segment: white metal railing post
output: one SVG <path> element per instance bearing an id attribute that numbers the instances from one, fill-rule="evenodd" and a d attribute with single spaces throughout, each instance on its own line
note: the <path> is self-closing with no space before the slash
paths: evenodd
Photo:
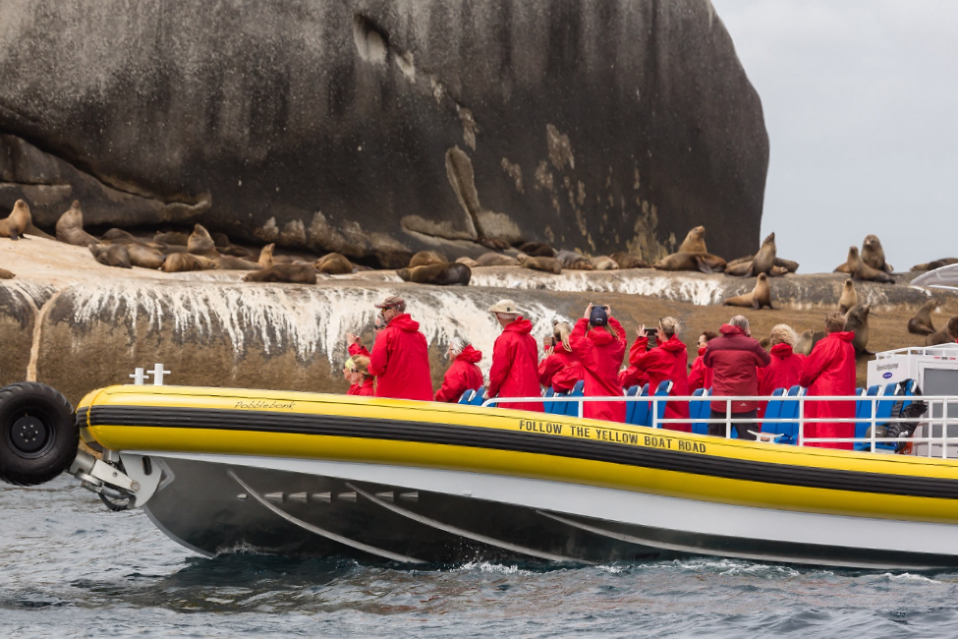
<path id="1" fill-rule="evenodd" d="M 726 405 L 726 413 L 725 422 L 726 438 L 731 440 L 732 428 L 731 418 L 732 408 L 732 399 L 727 399 L 725 403 Z"/>
<path id="2" fill-rule="evenodd" d="M 947 426 L 948 422 L 947 415 L 947 401 L 945 398 L 942 402 L 942 411 L 943 421 L 941 437 L 941 459 L 947 459 Z M 933 446 L 928 446 L 929 450 Z"/>
<path id="3" fill-rule="evenodd" d="M 871 410 L 870 427 L 871 431 L 870 444 L 870 451 L 875 454 L 876 450 L 876 435 L 877 425 L 878 399 L 875 398 L 871 400 Z"/>
<path id="4" fill-rule="evenodd" d="M 798 420 L 797 424 L 798 428 L 798 434 L 797 445 L 800 447 L 804 446 L 804 432 L 805 428 L 804 415 L 804 395 L 798 395 Z"/>

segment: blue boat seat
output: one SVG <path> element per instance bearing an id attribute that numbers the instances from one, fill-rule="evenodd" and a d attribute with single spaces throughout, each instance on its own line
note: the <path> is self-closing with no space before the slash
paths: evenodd
<path id="1" fill-rule="evenodd" d="M 640 402 L 636 401 L 631 402 L 627 402 L 626 406 L 625 423 L 629 424 L 633 424 L 633 417 L 637 407 Z M 636 397 L 640 392 L 640 386 L 634 385 L 625 391 L 625 396 L 630 397 Z"/>
<path id="2" fill-rule="evenodd" d="M 705 422 L 696 421 L 709 418 L 710 412 L 710 402 L 707 398 L 711 396 L 711 389 L 705 389 L 701 388 L 693 392 L 694 397 L 701 397 L 706 398 L 701 400 L 691 400 L 690 405 L 690 415 L 692 422 L 692 432 L 695 434 L 706 435 L 708 432 L 708 424 Z"/>
<path id="3" fill-rule="evenodd" d="M 480 388 L 476 390 L 474 395 L 471 399 L 470 403 L 473 405 L 480 405 L 484 402 L 483 396 L 485 391 L 485 387 L 481 386 Z"/>
<path id="4" fill-rule="evenodd" d="M 578 416 L 579 408 L 582 402 L 571 401 L 569 402 L 563 402 L 566 406 L 565 414 L 568 416 Z M 583 395 L 584 380 L 579 380 L 575 385 L 569 396 L 574 397 L 582 397 Z"/>
<path id="5" fill-rule="evenodd" d="M 658 386 L 654 394 L 655 397 L 668 397 L 672 388 L 674 383 L 670 380 L 663 380 Z M 665 412 L 667 401 L 660 401 L 657 405 L 657 420 L 663 419 Z M 652 409 L 650 414 L 647 417 L 647 421 L 644 425 L 648 426 L 652 425 Z M 658 422 L 658 428 L 662 428 L 662 425 Z"/>
<path id="6" fill-rule="evenodd" d="M 635 425 L 648 425 L 648 418 L 650 406 L 649 402 L 645 401 L 631 402 L 632 406 L 628 405 L 628 416 L 627 423 Z M 646 384 L 638 391 L 637 396 L 642 397 L 648 396 L 649 384 Z"/>
<path id="7" fill-rule="evenodd" d="M 872 404 L 876 402 L 876 423 L 882 425 L 890 421 L 894 407 L 898 400 L 894 399 L 868 400 L 858 400 L 856 417 L 865 420 L 856 422 L 854 435 L 858 438 L 866 438 L 870 423 Z M 890 382 L 884 388 L 882 394 L 874 393 L 873 397 L 895 397 L 901 394 L 901 385 L 897 382 Z M 876 442 L 876 450 L 892 451 L 896 449 L 896 443 L 890 442 Z M 871 451 L 870 442 L 855 442 L 854 451 Z M 875 386 L 869 389 L 868 392 L 879 388 Z"/>
<path id="8" fill-rule="evenodd" d="M 471 400 L 476 391 L 472 389 L 468 389 L 463 393 L 461 397 L 458 401 L 459 404 L 470 404 L 470 400 Z"/>
<path id="9" fill-rule="evenodd" d="M 764 415 L 764 421 L 761 427 L 761 432 L 765 434 L 777 434 L 782 435 L 781 423 L 777 422 L 766 422 L 767 419 L 773 420 L 781 417 L 783 402 L 781 398 L 786 394 L 786 389 L 780 388 L 773 390 L 771 397 L 767 404 Z"/>
<path id="10" fill-rule="evenodd" d="M 790 387 L 782 400 L 780 417 L 784 419 L 798 418 L 800 403 L 797 401 L 788 399 L 791 397 L 800 397 L 805 395 L 806 390 L 798 385 Z M 799 422 L 781 422 L 779 427 L 780 429 L 781 437 L 776 440 L 776 443 L 787 444 L 795 444 L 798 442 L 799 428 Z"/>

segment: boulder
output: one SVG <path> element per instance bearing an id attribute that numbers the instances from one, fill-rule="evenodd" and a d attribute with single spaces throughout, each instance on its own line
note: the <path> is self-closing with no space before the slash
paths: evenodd
<path id="1" fill-rule="evenodd" d="M 87 225 L 200 224 L 238 240 L 270 242 L 401 268 L 415 251 L 484 240 L 543 241 L 555 247 L 598 253 L 628 250 L 651 262 L 672 251 L 692 226 L 707 224 L 711 250 L 727 257 L 751 252 L 758 242 L 768 156 L 768 141 L 759 99 L 741 67 L 729 35 L 709 0 L 499 1 L 478 3 L 465 0 L 293 2 L 247 4 L 184 2 L 173 12 L 165 3 L 112 0 L 41 1 L 0 4 L 0 208 L 23 196 L 31 205 L 38 226 L 49 230 L 73 199 L 81 199 Z"/>

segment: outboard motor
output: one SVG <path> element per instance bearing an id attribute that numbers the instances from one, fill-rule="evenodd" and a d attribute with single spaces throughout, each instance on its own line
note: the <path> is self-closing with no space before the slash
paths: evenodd
<path id="1" fill-rule="evenodd" d="M 49 386 L 33 382 L 19 382 L 0 389 L 0 479 L 14 485 L 33 486 L 50 481 L 72 465 L 77 455 L 79 440 L 79 430 L 73 406 L 60 392 Z"/>

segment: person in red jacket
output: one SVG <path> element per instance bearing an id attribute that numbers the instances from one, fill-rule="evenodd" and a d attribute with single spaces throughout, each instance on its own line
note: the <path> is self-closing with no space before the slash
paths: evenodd
<path id="1" fill-rule="evenodd" d="M 554 333 L 551 343 L 550 353 L 540 364 L 538 368 L 539 382 L 541 386 L 551 388 L 555 391 L 566 393 L 570 392 L 579 380 L 584 379 L 583 368 L 570 343 L 571 326 L 566 322 L 558 322 L 554 327 Z"/>
<path id="2" fill-rule="evenodd" d="M 482 353 L 468 344 L 464 345 L 455 339 L 449 346 L 446 356 L 452 362 L 446 373 L 441 387 L 435 395 L 435 401 L 451 403 L 457 403 L 466 390 L 476 390 L 483 386 L 483 373 L 477 364 L 482 358 Z"/>
<path id="3" fill-rule="evenodd" d="M 369 374 L 369 358 L 363 355 L 354 355 L 346 360 L 344 372 L 346 378 L 351 384 L 347 394 L 361 396 L 375 396 L 374 380 L 374 376 Z"/>
<path id="4" fill-rule="evenodd" d="M 638 337 L 631 348 L 630 355 L 630 364 L 638 369 L 639 373 L 645 373 L 649 380 L 649 391 L 652 396 L 662 381 L 670 379 L 674 384 L 669 396 L 689 396 L 686 369 L 688 359 L 686 346 L 679 340 L 680 322 L 672 317 L 664 317 L 659 320 L 657 346 L 648 351 L 648 339 L 645 332 L 646 327 L 642 325 L 638 330 Z M 682 419 L 689 418 L 689 403 L 685 401 L 672 401 L 667 403 L 664 415 L 665 419 Z M 663 424 L 664 429 L 686 432 L 691 432 L 691 427 L 689 423 L 676 422 Z"/>
<path id="5" fill-rule="evenodd" d="M 712 385 L 713 371 L 703 364 L 703 355 L 705 354 L 707 345 L 711 340 L 717 337 L 717 334 L 711 331 L 705 331 L 698 337 L 698 355 L 692 364 L 690 373 L 688 377 L 688 390 L 691 393 L 701 388 L 710 389 Z"/>
<path id="6" fill-rule="evenodd" d="M 411 319 L 405 312 L 407 306 L 401 297 L 392 296 L 386 298 L 383 303 L 375 305 L 380 311 L 385 327 L 378 332 L 370 357 L 369 372 L 377 377 L 376 396 L 383 397 L 432 401 L 433 393 L 426 338 L 419 330 L 419 324 Z M 351 353 L 357 350 L 354 345 L 362 349 L 357 336 L 351 334 L 347 336 Z"/>
<path id="7" fill-rule="evenodd" d="M 797 341 L 797 334 L 790 326 L 783 324 L 777 324 L 771 331 L 770 339 L 771 347 L 770 351 L 771 359 L 769 366 L 758 369 L 759 385 L 759 396 L 769 396 L 778 388 L 787 389 L 799 384 L 804 356 L 793 352 L 793 348 Z M 765 413 L 767 401 L 760 401 L 757 414 L 762 418 Z"/>
<path id="8" fill-rule="evenodd" d="M 810 355 L 804 360 L 799 385 L 807 387 L 807 397 L 824 396 L 854 396 L 856 385 L 855 351 L 852 343 L 855 333 L 844 330 L 846 321 L 843 314 L 835 313 L 826 316 L 825 324 L 826 337 L 818 341 Z M 823 401 L 819 402 L 803 402 L 803 418 L 855 418 L 855 401 Z M 855 433 L 855 422 L 806 422 L 803 426 L 803 438 L 853 438 Z M 806 445 L 828 448 L 853 449 L 853 442 L 812 442 Z"/>
<path id="9" fill-rule="evenodd" d="M 490 312 L 494 313 L 504 332 L 495 340 L 488 387 L 483 398 L 500 397 L 535 397 L 540 395 L 537 371 L 538 367 L 538 347 L 536 341 L 531 335 L 532 324 L 521 316 L 515 303 L 509 300 L 501 300 L 489 308 Z M 500 407 L 543 412 L 543 402 L 515 402 L 495 404 Z"/>
<path id="10" fill-rule="evenodd" d="M 584 317 L 578 320 L 570 335 L 570 342 L 574 353 L 582 364 L 584 376 L 584 397 L 623 397 L 622 388 L 618 379 L 618 373 L 626 348 L 626 333 L 621 324 L 610 314 L 610 306 L 595 306 L 591 303 L 587 306 Z M 583 417 L 620 422 L 624 422 L 626 417 L 626 404 L 622 402 L 583 402 Z"/>
<path id="11" fill-rule="evenodd" d="M 713 370 L 713 398 L 734 396 L 756 396 L 758 392 L 758 369 L 768 366 L 771 360 L 770 356 L 750 334 L 749 321 L 743 316 L 738 314 L 720 328 L 720 336 L 708 343 L 704 358 L 704 365 Z M 730 402 L 729 409 L 733 420 L 751 420 L 757 418 L 757 401 L 735 400 Z M 760 423 L 732 421 L 732 426 L 736 429 L 738 438 L 742 440 L 756 440 L 755 436 L 749 431 L 760 432 Z M 711 419 L 726 419 L 729 402 L 723 400 L 711 401 Z M 726 436 L 726 424 L 712 423 L 708 425 L 708 435 Z"/>

